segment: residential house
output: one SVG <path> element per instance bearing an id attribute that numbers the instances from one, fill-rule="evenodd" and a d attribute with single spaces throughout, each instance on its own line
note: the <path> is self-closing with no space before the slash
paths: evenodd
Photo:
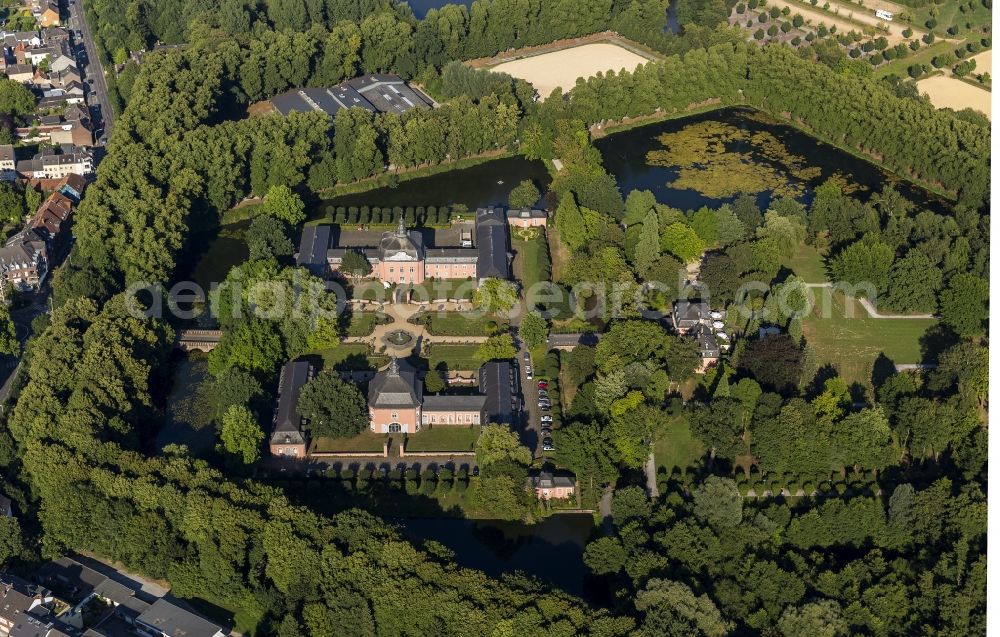
<path id="1" fill-rule="evenodd" d="M 59 8 L 57 2 L 45 2 L 38 15 L 35 16 L 38 22 L 43 28 L 57 26 L 60 24 Z"/>
<path id="2" fill-rule="evenodd" d="M 291 361 L 283 367 L 280 374 L 277 405 L 274 416 L 272 433 L 269 443 L 271 455 L 299 458 L 305 457 L 307 450 L 307 435 L 303 428 L 303 419 L 298 410 L 298 399 L 302 388 L 313 376 L 313 368 L 308 361 Z"/>
<path id="3" fill-rule="evenodd" d="M 12 49 L 12 53 L 14 57 L 15 63 L 20 64 L 30 64 L 26 54 L 27 46 L 23 43 L 19 43 Z"/>
<path id="4" fill-rule="evenodd" d="M 69 174 L 86 175 L 93 173 L 93 156 L 88 150 L 64 144 L 59 148 L 62 152 L 56 153 L 51 149 L 46 149 L 30 160 L 24 160 L 17 162 L 17 172 L 25 178 L 38 178 L 59 179 Z"/>
<path id="5" fill-rule="evenodd" d="M 24 63 L 15 63 L 6 67 L 5 72 L 8 79 L 24 84 L 30 84 L 34 77 L 34 69 L 30 64 Z"/>
<path id="6" fill-rule="evenodd" d="M 555 475 L 550 472 L 542 471 L 536 475 L 528 477 L 528 484 L 530 489 L 534 490 L 536 497 L 541 500 L 560 499 L 565 499 L 575 496 L 576 477 L 564 475 Z"/>
<path id="7" fill-rule="evenodd" d="M 85 99 L 81 91 L 79 94 L 68 93 L 57 88 L 58 94 L 54 94 L 43 97 L 37 103 L 36 108 L 38 112 L 57 111 L 61 110 L 69 105 L 85 103 Z"/>
<path id="8" fill-rule="evenodd" d="M 89 118 L 81 118 L 75 104 L 66 107 L 63 115 L 45 115 L 28 122 L 28 125 L 15 128 L 14 133 L 18 138 L 28 143 L 37 142 L 81 147 L 93 145 L 93 135 Z M 26 171 L 33 164 L 25 164 Z"/>
<path id="9" fill-rule="evenodd" d="M 0 179 L 7 181 L 12 181 L 17 178 L 16 165 L 16 157 L 13 145 L 6 144 L 0 146 Z"/>
<path id="10" fill-rule="evenodd" d="M 532 227 L 540 227 L 546 225 L 548 216 L 546 211 L 542 210 L 524 208 L 522 209 L 508 209 L 506 215 L 508 224 L 514 227 L 519 227 L 523 228 Z"/>
<path id="11" fill-rule="evenodd" d="M 82 85 L 82 78 L 76 66 L 72 65 L 58 71 L 53 71 L 49 73 L 49 78 L 51 86 L 55 88 L 64 88 L 75 82 Z"/>
<path id="12" fill-rule="evenodd" d="M 49 71 L 59 72 L 70 66 L 76 66 L 76 61 L 68 41 L 55 41 L 44 46 L 31 48 L 26 48 L 25 53 L 27 60 L 32 64 L 36 66 L 47 60 Z"/>
<path id="13" fill-rule="evenodd" d="M 65 28 L 57 26 L 53 26 L 43 29 L 41 32 L 41 39 L 44 44 L 50 44 L 64 41 L 68 42 L 70 38 L 70 32 Z"/>
<path id="14" fill-rule="evenodd" d="M 71 215 L 73 211 L 73 201 L 63 193 L 55 191 L 40 206 L 29 224 L 29 228 L 34 230 L 48 241 L 50 253 L 54 255 L 60 254 L 67 243 L 70 235 L 69 230 L 71 223 Z"/>
<path id="15" fill-rule="evenodd" d="M 692 332 L 698 343 L 699 352 L 701 359 L 700 365 L 696 370 L 697 373 L 703 373 L 718 362 L 720 355 L 720 349 L 717 338 L 708 325 L 700 324 Z"/>
<path id="16" fill-rule="evenodd" d="M 35 579 L 51 589 L 60 593 L 62 600 L 74 606 L 59 616 L 61 621 L 80 629 L 84 626 L 83 610 L 91 600 L 96 598 L 115 609 L 114 614 L 128 626 L 134 625 L 134 619 L 150 608 L 151 604 L 140 598 L 134 588 L 117 581 L 87 565 L 74 557 L 66 556 L 42 566 L 35 575 Z M 119 632 L 113 637 L 118 637 L 123 633 Z"/>
<path id="17" fill-rule="evenodd" d="M 3 36 L 4 40 L 4 46 L 9 49 L 14 49 L 19 45 L 26 47 L 37 47 L 43 44 L 42 37 L 38 31 L 23 31 L 21 32 L 4 32 Z"/>
<path id="18" fill-rule="evenodd" d="M 0 250 L 0 301 L 6 301 L 9 288 L 24 291 L 37 291 L 47 275 L 48 269 L 48 251 L 45 239 L 32 229 L 28 228 L 11 238 Z"/>
<path id="19" fill-rule="evenodd" d="M 73 200 L 77 204 L 82 198 L 87 182 L 81 175 L 70 173 L 62 178 L 56 188 L 57 191 Z"/>
<path id="20" fill-rule="evenodd" d="M 679 334 L 686 334 L 710 319 L 710 312 L 708 304 L 700 301 L 696 302 L 683 301 L 679 301 L 674 304 L 671 316 L 671 321 L 674 328 Z"/>
<path id="21" fill-rule="evenodd" d="M 31 84 L 34 88 L 45 91 L 51 88 L 51 81 L 48 74 L 40 68 L 36 67 L 34 73 Z"/>
<path id="22" fill-rule="evenodd" d="M 222 637 L 226 634 L 223 628 L 204 618 L 188 611 L 162 598 L 156 601 L 144 612 L 135 619 L 135 626 L 140 635 L 148 637 Z"/>
<path id="23" fill-rule="evenodd" d="M 49 591 L 40 586 L 33 584 L 7 573 L 0 573 L 0 637 L 46 637 L 53 628 L 58 631 L 50 637 L 60 634 L 57 626 L 53 625 L 52 619 L 54 615 L 50 607 L 55 599 Z"/>

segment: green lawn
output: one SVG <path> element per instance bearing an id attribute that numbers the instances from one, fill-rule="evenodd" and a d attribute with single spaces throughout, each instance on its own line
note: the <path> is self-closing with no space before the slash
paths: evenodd
<path id="1" fill-rule="evenodd" d="M 812 246 L 802 244 L 793 256 L 785 260 L 782 264 L 793 272 L 807 283 L 822 283 L 828 281 L 828 277 L 824 263 L 824 257 Z"/>
<path id="2" fill-rule="evenodd" d="M 705 453 L 704 447 L 692 434 L 687 420 L 679 417 L 673 417 L 663 431 L 661 437 L 656 440 L 653 447 L 655 462 L 658 468 L 663 467 L 669 476 L 675 467 L 683 470 L 695 464 Z"/>
<path id="3" fill-rule="evenodd" d="M 425 427 L 421 431 L 407 436 L 406 451 L 421 451 L 462 452 L 474 450 L 474 445 L 479 436 L 481 428 L 480 426 L 460 426 L 439 425 L 429 428 Z"/>
<path id="4" fill-rule="evenodd" d="M 938 14 L 936 18 L 937 25 L 934 29 L 935 34 L 940 38 L 947 37 L 953 37 L 946 32 L 949 27 L 955 25 L 959 27 L 958 35 L 969 33 L 970 30 L 965 27 L 966 23 L 971 23 L 973 29 L 983 26 L 989 26 L 992 18 L 991 10 L 985 7 L 982 2 L 976 1 L 973 5 L 973 11 L 962 13 L 959 9 L 963 2 L 929 3 L 924 7 L 913 9 L 908 8 L 907 12 L 913 16 L 913 23 L 925 29 L 925 23 L 931 16 L 932 9 Z"/>
<path id="5" fill-rule="evenodd" d="M 372 353 L 370 347 L 363 343 L 341 343 L 337 347 L 305 353 L 311 355 L 322 357 L 323 369 L 361 370 L 376 369 L 384 365 L 389 360 L 386 356 Z"/>
<path id="6" fill-rule="evenodd" d="M 433 335 L 446 336 L 484 336 L 495 328 L 490 324 L 506 325 L 508 322 L 489 316 L 468 316 L 463 312 L 444 312 L 432 311 L 411 317 L 411 322 L 425 324 L 429 333 Z"/>
<path id="7" fill-rule="evenodd" d="M 478 370 L 482 363 L 474 356 L 479 346 L 474 344 L 468 345 L 434 344 L 430 344 L 428 355 L 428 366 L 435 369 L 442 363 L 448 370 Z"/>
<path id="8" fill-rule="evenodd" d="M 520 279 L 525 290 L 529 290 L 535 284 L 541 281 L 551 281 L 551 263 L 549 258 L 547 242 L 543 233 L 537 229 L 533 229 L 537 233 L 534 239 L 526 240 L 515 238 L 512 243 L 512 247 L 515 254 L 515 270 L 519 270 Z"/>
<path id="9" fill-rule="evenodd" d="M 878 356 L 883 353 L 896 364 L 921 362 L 920 337 L 937 322 L 933 319 L 872 319 L 857 301 L 853 301 L 853 319 L 845 316 L 845 298 L 841 292 L 834 292 L 830 295 L 817 288 L 815 305 L 812 312 L 803 322 L 803 331 L 807 341 L 816 353 L 818 365 L 832 364 L 846 381 L 870 385 L 872 366 Z"/>
<path id="10" fill-rule="evenodd" d="M 471 300 L 477 288 L 477 282 L 473 279 L 433 279 L 417 285 L 411 284 L 400 285 L 400 288 L 405 291 L 413 288 L 412 301 L 417 302 L 429 302 L 439 299 L 462 300 Z"/>
<path id="11" fill-rule="evenodd" d="M 311 452 L 381 452 L 385 441 L 388 436 L 384 434 L 375 433 L 364 431 L 352 438 L 337 438 L 319 437 L 313 440 Z"/>
<path id="12" fill-rule="evenodd" d="M 910 50 L 910 55 L 904 58 L 896 59 L 886 64 L 879 66 L 874 72 L 877 77 L 884 77 L 890 75 L 896 75 L 903 78 L 908 78 L 908 68 L 912 65 L 919 63 L 930 64 L 932 57 L 952 50 L 961 46 L 953 42 L 938 39 L 933 43 L 927 46 L 921 42 L 921 48 L 914 52 Z"/>
<path id="13" fill-rule="evenodd" d="M 349 324 L 346 331 L 347 335 L 353 337 L 369 336 L 374 331 L 375 325 L 375 312 L 352 312 Z"/>

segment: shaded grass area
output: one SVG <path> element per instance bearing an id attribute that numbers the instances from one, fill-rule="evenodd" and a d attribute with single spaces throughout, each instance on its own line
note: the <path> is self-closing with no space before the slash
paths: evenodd
<path id="1" fill-rule="evenodd" d="M 472 426 L 460 425 L 434 425 L 429 428 L 425 427 L 419 432 L 408 436 L 406 443 L 406 450 L 418 452 L 434 451 L 449 452 L 465 452 L 474 450 L 474 445 L 480 434 L 481 426 L 477 425 Z"/>
<path id="2" fill-rule="evenodd" d="M 803 333 L 808 343 L 815 351 L 819 365 L 831 364 L 845 380 L 870 386 L 872 367 L 879 355 L 883 354 L 895 363 L 919 363 L 922 358 L 921 338 L 937 321 L 933 319 L 872 319 L 856 300 L 851 300 L 849 306 L 842 292 L 832 290 L 830 294 L 817 294 L 813 311 L 803 320 Z"/>
<path id="3" fill-rule="evenodd" d="M 474 344 L 466 345 L 438 344 L 430 344 L 427 355 L 429 368 L 436 369 L 441 365 L 448 370 L 478 370 L 482 363 L 474 356 L 479 346 Z"/>
<path id="4" fill-rule="evenodd" d="M 353 312 L 350 317 L 350 321 L 346 331 L 348 336 L 355 337 L 367 336 L 373 333 L 376 323 L 376 314 L 373 312 Z"/>
<path id="5" fill-rule="evenodd" d="M 663 429 L 659 438 L 655 440 L 653 445 L 654 459 L 658 469 L 662 466 L 668 476 L 676 468 L 684 470 L 696 464 L 706 451 L 700 441 L 693 436 L 687 419 L 679 416 L 674 416 Z"/>
<path id="6" fill-rule="evenodd" d="M 364 431 L 351 438 L 340 438 L 318 437 L 313 440 L 311 447 L 311 452 L 381 452 L 388 435 Z"/>
<path id="7" fill-rule="evenodd" d="M 467 278 L 465 279 L 430 279 L 421 284 L 404 284 L 399 287 L 405 293 L 412 290 L 412 302 L 428 302 L 440 299 L 459 300 L 472 300 L 478 285 L 474 279 Z"/>
<path id="8" fill-rule="evenodd" d="M 341 343 L 335 347 L 305 353 L 306 357 L 319 357 L 322 361 L 323 369 L 354 370 L 374 370 L 388 363 L 388 357 L 380 354 L 374 354 L 369 346 L 363 343 Z"/>
<path id="9" fill-rule="evenodd" d="M 515 238 L 511 245 L 516 255 L 515 268 L 519 268 L 520 279 L 525 290 L 530 289 L 535 283 L 551 280 L 551 265 L 547 241 L 542 231 L 536 231 L 535 237 L 529 240 Z"/>
<path id="10" fill-rule="evenodd" d="M 823 257 L 813 246 L 802 244 L 798 248 L 793 256 L 785 260 L 782 265 L 791 270 L 807 283 L 823 283 L 829 280 Z"/>
<path id="11" fill-rule="evenodd" d="M 409 322 L 414 324 L 425 325 L 430 334 L 438 336 L 483 336 L 495 332 L 500 327 L 507 325 L 507 322 L 490 316 L 468 316 L 462 312 L 447 312 L 434 311 L 417 314 L 410 318 Z"/>

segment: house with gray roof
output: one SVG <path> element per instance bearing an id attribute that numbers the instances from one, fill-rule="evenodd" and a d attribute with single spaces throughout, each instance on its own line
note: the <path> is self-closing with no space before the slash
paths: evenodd
<path id="1" fill-rule="evenodd" d="M 541 500 L 558 499 L 570 498 L 575 495 L 576 478 L 571 475 L 557 475 L 547 471 L 543 471 L 535 475 L 529 476 L 527 480 L 529 488 L 533 490 L 537 498 Z"/>
<path id="2" fill-rule="evenodd" d="M 226 634 L 222 627 L 171 602 L 161 598 L 154 603 L 144 612 L 136 618 L 135 625 L 140 635 L 148 637 L 222 637 Z"/>
<path id="3" fill-rule="evenodd" d="M 309 361 L 291 361 L 282 368 L 279 379 L 278 400 L 274 415 L 272 432 L 269 442 L 271 455 L 301 458 L 306 457 L 307 445 L 307 436 L 303 428 L 303 420 L 298 410 L 298 400 L 302 388 L 313 376 L 314 371 Z"/>
<path id="4" fill-rule="evenodd" d="M 476 247 L 478 251 L 477 268 L 477 277 L 481 285 L 486 278 L 494 278 L 506 280 L 511 278 L 510 261 L 511 257 L 510 253 L 509 234 L 506 217 L 501 208 L 479 208 L 476 214 Z"/>

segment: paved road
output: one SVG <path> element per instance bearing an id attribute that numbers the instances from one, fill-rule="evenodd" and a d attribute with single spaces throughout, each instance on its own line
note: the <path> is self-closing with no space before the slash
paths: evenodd
<path id="1" fill-rule="evenodd" d="M 78 43 L 76 37 L 76 31 L 82 32 L 82 42 L 86 51 L 86 63 L 81 63 L 79 68 L 83 74 L 88 89 L 87 101 L 93 117 L 95 105 L 100 107 L 100 124 L 95 120 L 97 127 L 104 127 L 104 139 L 109 139 L 113 125 L 114 115 L 108 96 L 108 89 L 103 67 L 97 53 L 97 49 L 88 25 L 83 15 L 82 0 L 70 0 L 68 7 L 69 14 L 68 27 L 73 30 L 74 41 Z M 92 79 L 93 83 L 88 82 Z"/>

